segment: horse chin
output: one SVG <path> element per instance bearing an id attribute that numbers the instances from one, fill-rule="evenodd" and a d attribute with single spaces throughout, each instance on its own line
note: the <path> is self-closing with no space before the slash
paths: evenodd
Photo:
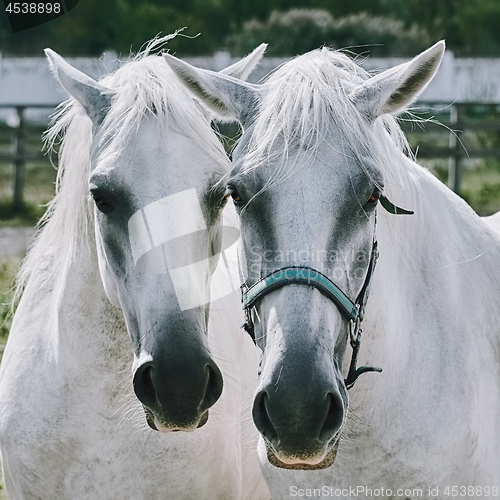
<path id="1" fill-rule="evenodd" d="M 197 429 L 203 427 L 207 423 L 209 415 L 209 411 L 207 410 L 204 412 L 198 422 L 196 422 L 191 425 L 184 425 L 180 426 L 175 424 L 164 424 L 159 422 L 156 418 L 151 410 L 143 405 L 147 423 L 152 430 L 158 431 L 163 433 L 174 432 L 191 432 Z"/>
<path id="2" fill-rule="evenodd" d="M 333 465 L 337 454 L 339 441 L 337 441 L 333 447 L 327 451 L 325 455 L 317 458 L 305 459 L 296 458 L 296 457 L 291 458 L 282 456 L 279 458 L 270 444 L 266 440 L 266 445 L 267 457 L 270 464 L 278 468 L 297 470 L 318 470 L 325 469 Z"/>

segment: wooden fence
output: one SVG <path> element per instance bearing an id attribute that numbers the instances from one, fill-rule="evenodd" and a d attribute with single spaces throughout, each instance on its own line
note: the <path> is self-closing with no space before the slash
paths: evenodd
<path id="1" fill-rule="evenodd" d="M 471 159 L 500 158 L 500 106 L 496 104 L 474 103 L 456 103 L 446 108 L 446 113 L 439 112 L 439 124 L 429 122 L 425 124 L 425 130 L 415 134 L 415 124 L 402 123 L 403 130 L 408 134 L 416 136 L 410 142 L 414 148 L 418 147 L 417 158 L 422 159 L 448 158 L 448 186 L 458 194 L 460 194 L 461 180 L 464 160 Z M 492 133 L 496 136 L 496 140 L 490 140 L 491 145 L 482 148 L 473 138 L 482 133 Z M 447 139 L 448 144 L 435 146 L 425 142 L 425 134 L 440 134 L 442 138 Z M 482 108 L 485 112 L 481 113 L 479 118 L 473 119 L 470 110 Z M 420 139 L 423 141 L 423 145 L 419 147 Z"/>
<path id="2" fill-rule="evenodd" d="M 485 132 L 498 134 L 499 140 L 495 142 L 500 146 L 500 110 L 498 114 L 498 119 L 487 119 L 471 120 L 467 110 L 479 106 L 499 111 L 498 104 L 469 103 L 465 104 L 455 104 L 446 108 L 446 114 L 440 113 L 439 119 L 446 127 L 439 127 L 430 123 L 426 124 L 425 131 L 421 131 L 413 125 L 403 123 L 403 129 L 410 134 L 412 146 L 418 148 L 418 158 L 448 158 L 448 184 L 455 192 L 460 193 L 461 175 L 463 160 L 467 158 L 500 158 L 500 147 L 485 147 L 468 146 L 465 136 Z M 25 115 L 27 106 L 2 106 L 14 109 L 17 115 L 17 126 L 12 127 L 0 122 L 0 135 L 10 134 L 10 150 L 0 149 L 0 168 L 5 168 L 5 164 L 13 164 L 12 189 L 12 206 L 14 211 L 21 211 L 23 207 L 23 190 L 26 162 L 39 161 L 46 161 L 49 168 L 49 159 L 42 154 L 39 138 L 47 126 L 42 124 L 34 124 L 27 121 Z M 441 144 L 436 146 L 425 144 L 425 134 L 439 135 Z M 53 109 L 54 106 L 44 106 L 37 107 Z M 419 146 L 421 137 L 423 141 L 423 146 Z M 29 142 L 33 144 L 30 148 Z"/>
<path id="3" fill-rule="evenodd" d="M 27 106 L 0 106 L 0 108 L 11 108 L 15 110 L 15 126 L 10 126 L 5 123 L 0 122 L 0 136 L 10 135 L 10 149 L 6 151 L 4 149 L 0 150 L 0 165 L 3 169 L 5 163 L 13 165 L 13 184 L 12 191 L 13 193 L 12 206 L 14 212 L 18 212 L 22 210 L 23 206 L 23 194 L 25 170 L 27 162 L 34 161 L 45 161 L 49 164 L 47 157 L 42 153 L 40 137 L 47 127 L 43 124 L 36 124 L 27 122 L 25 115 Z M 29 106 L 32 108 L 47 108 L 51 110 L 56 107 L 44 105 L 42 106 Z M 32 148 L 29 147 L 30 138 L 34 139 L 36 146 Z"/>

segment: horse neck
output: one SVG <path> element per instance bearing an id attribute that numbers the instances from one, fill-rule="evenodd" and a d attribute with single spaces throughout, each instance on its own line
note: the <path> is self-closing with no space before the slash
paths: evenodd
<path id="1" fill-rule="evenodd" d="M 476 350 L 479 345 L 488 350 L 494 344 L 496 350 L 500 349 L 498 338 L 493 333 L 500 318 L 500 303 L 497 294 L 484 292 L 500 287 L 500 275 L 496 270 L 500 261 L 500 247 L 497 240 L 484 222 L 468 205 L 427 171 L 412 162 L 405 160 L 405 190 L 388 189 L 388 196 L 398 205 L 415 211 L 413 216 L 387 214 L 379 207 L 377 231 L 380 257 L 376 267 L 366 313 L 366 331 L 372 331 L 373 335 L 366 335 L 366 349 L 372 349 L 389 364 L 399 357 L 408 355 L 417 344 L 421 347 L 441 344 L 442 348 L 453 345 L 453 350 L 460 349 L 463 356 L 467 356 L 467 349 Z M 486 318 L 485 309 L 490 311 Z"/>
<path id="2" fill-rule="evenodd" d="M 391 258 L 407 262 L 409 271 L 415 275 L 430 268 L 462 262 L 478 255 L 476 252 L 489 242 L 483 222 L 465 201 L 455 194 L 426 170 L 405 157 L 403 167 L 402 178 L 403 190 L 398 186 L 388 185 L 388 197 L 398 205 L 413 210 L 415 214 L 410 216 L 402 215 L 396 216 L 379 209 L 379 220 L 377 231 L 381 244 L 387 247 L 384 251 L 390 254 Z M 425 265 L 418 266 L 419 261 L 425 261 Z"/>
<path id="3" fill-rule="evenodd" d="M 45 335 L 49 341 L 54 358 L 63 362 L 78 358 L 78 364 L 99 362 L 99 358 L 105 356 L 106 351 L 115 353 L 117 362 L 121 358 L 130 358 L 128 337 L 121 312 L 110 304 L 105 294 L 99 272 L 92 217 L 90 213 L 86 228 L 81 228 L 77 218 L 73 220 L 73 227 L 59 235 L 57 229 L 60 206 L 55 208 L 51 219 L 41 233 L 30 258 L 40 265 L 32 271 L 24 294 L 36 301 L 45 301 L 47 308 L 47 321 Z M 73 240 L 78 233 L 78 241 Z M 44 290 L 50 291 L 42 296 Z M 58 253 L 54 248 L 61 249 Z"/>

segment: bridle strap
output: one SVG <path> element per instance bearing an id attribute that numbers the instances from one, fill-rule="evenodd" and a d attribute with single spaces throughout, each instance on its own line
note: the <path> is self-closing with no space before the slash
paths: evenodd
<path id="1" fill-rule="evenodd" d="M 404 209 L 399 207 L 395 205 L 389 200 L 385 196 L 381 195 L 379 199 L 380 203 L 385 210 L 390 213 L 396 215 L 413 215 L 414 211 Z"/>
<path id="2" fill-rule="evenodd" d="M 366 278 L 364 283 L 360 291 L 356 300 L 356 304 L 359 304 L 359 322 L 363 321 L 365 308 L 367 301 L 371 283 L 372 276 L 374 272 L 375 266 L 379 256 L 378 247 L 378 243 L 375 236 L 374 236 L 371 254 Z"/>
<path id="3" fill-rule="evenodd" d="M 250 309 L 261 297 L 274 290 L 285 285 L 294 284 L 303 284 L 315 287 L 335 303 L 343 315 L 349 320 L 356 321 L 359 314 L 359 308 L 356 303 L 352 302 L 340 288 L 326 276 L 320 272 L 310 267 L 304 267 L 293 266 L 282 268 L 273 272 L 250 287 L 242 292 L 242 299 L 243 309 Z"/>
<path id="4" fill-rule="evenodd" d="M 316 288 L 333 301 L 346 319 L 355 323 L 362 320 L 373 273 L 378 256 L 378 244 L 374 236 L 372 249 L 366 278 L 355 302 L 350 299 L 332 280 L 318 270 L 309 267 L 293 266 L 282 268 L 274 271 L 248 288 L 244 282 L 241 286 L 242 296 L 242 306 L 245 311 L 249 311 L 261 297 L 276 289 L 289 284 L 305 284 Z"/>

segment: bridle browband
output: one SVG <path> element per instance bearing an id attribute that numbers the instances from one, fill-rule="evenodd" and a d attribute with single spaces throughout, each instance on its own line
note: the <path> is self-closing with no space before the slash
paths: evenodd
<path id="1" fill-rule="evenodd" d="M 351 388 L 361 374 L 368 372 L 382 372 L 381 368 L 369 366 L 364 366 L 357 368 L 357 358 L 359 353 L 362 332 L 361 323 L 363 319 L 372 277 L 379 254 L 377 240 L 374 234 L 369 266 L 366 277 L 358 296 L 354 302 L 328 277 L 314 268 L 297 266 L 284 267 L 275 271 L 248 287 L 243 278 L 241 287 L 242 297 L 242 306 L 245 313 L 245 322 L 242 327 L 251 337 L 256 344 L 254 324 L 250 310 L 256 302 L 271 291 L 289 284 L 303 284 L 316 288 L 334 303 L 342 314 L 349 322 L 350 344 L 353 350 L 348 375 L 344 381 L 347 389 Z M 382 207 L 392 214 L 412 215 L 413 212 L 398 207 L 393 204 L 385 197 L 381 195 L 380 200 Z"/>

